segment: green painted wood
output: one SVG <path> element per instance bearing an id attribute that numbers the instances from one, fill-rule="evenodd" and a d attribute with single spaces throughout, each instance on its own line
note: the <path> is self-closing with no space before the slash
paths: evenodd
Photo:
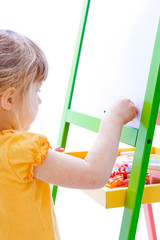
<path id="1" fill-rule="evenodd" d="M 160 100 L 160 20 L 159 23 L 155 43 L 148 80 L 147 86 L 141 118 L 139 130 L 137 140 L 132 168 L 132 172 L 127 193 L 125 206 L 122 223 L 119 239 L 122 240 L 134 240 L 135 238 L 138 220 L 139 214 L 142 198 L 145 181 L 148 165 L 149 159 L 156 122 Z"/>
<path id="2" fill-rule="evenodd" d="M 69 123 L 66 122 L 66 117 L 68 109 L 70 109 L 73 93 L 75 82 L 78 66 L 81 50 L 83 40 L 85 29 L 88 13 L 89 10 L 90 0 L 84 0 L 84 1 L 81 18 L 76 43 L 71 69 L 69 80 L 69 82 L 66 96 L 65 101 L 60 128 L 57 144 L 57 146 L 62 146 L 60 147 L 65 148 L 68 134 L 69 128 Z M 56 199 L 57 191 L 58 187 L 57 186 L 53 186 L 52 195 L 54 203 L 55 203 Z"/>
<path id="3" fill-rule="evenodd" d="M 65 148 L 68 134 L 69 125 L 66 121 L 66 117 L 68 109 L 70 109 L 73 93 L 75 82 L 80 56 L 82 44 L 85 30 L 86 23 L 89 9 L 90 0 L 85 0 L 84 3 L 79 27 L 77 39 L 72 62 L 71 70 L 69 78 L 69 80 L 65 102 L 63 110 L 62 118 L 60 128 L 57 145 Z"/>
<path id="4" fill-rule="evenodd" d="M 101 120 L 101 119 L 90 116 L 77 112 L 76 112 L 72 110 L 68 110 L 66 120 L 67 122 L 84 128 L 95 132 L 98 132 L 99 127 Z"/>
<path id="5" fill-rule="evenodd" d="M 77 125 L 77 126 L 82 127 L 91 131 L 98 132 L 99 127 L 101 120 L 102 119 L 97 118 L 87 115 L 77 112 L 74 111 L 69 109 L 67 113 L 66 121 L 67 123 Z M 127 144 L 132 145 L 130 146 L 135 146 L 136 144 L 137 137 L 138 131 L 138 129 L 125 126 L 124 125 L 122 132 L 120 141 Z"/>
<path id="6" fill-rule="evenodd" d="M 123 126 L 122 133 L 121 132 L 120 142 L 130 145 L 134 147 L 136 146 L 137 137 L 138 135 L 138 129 L 125 126 Z"/>

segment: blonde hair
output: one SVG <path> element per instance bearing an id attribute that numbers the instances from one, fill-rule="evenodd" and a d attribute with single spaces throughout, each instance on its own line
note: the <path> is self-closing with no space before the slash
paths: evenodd
<path id="1" fill-rule="evenodd" d="M 34 111 L 36 116 L 37 113 L 35 109 L 30 96 L 32 88 L 34 82 L 41 82 L 46 79 L 48 72 L 48 66 L 46 58 L 44 54 L 40 48 L 31 40 L 23 35 L 9 30 L 0 30 L 0 98 L 3 93 L 7 88 L 12 87 L 16 88 L 16 95 L 21 104 L 22 108 L 21 110 L 14 108 L 14 114 L 17 124 L 17 129 L 22 129 L 25 124 L 20 121 L 21 117 L 19 116 L 25 115 L 25 108 L 27 102 L 29 110 L 33 115 Z"/>
<path id="2" fill-rule="evenodd" d="M 48 66 L 46 58 L 42 51 L 33 41 L 26 37 L 18 33 L 8 30 L 0 30 L 0 96 L 3 92 L 3 91 L 9 87 L 15 87 L 18 92 L 19 92 L 19 96 L 23 96 L 28 91 L 31 84 L 36 81 L 40 82 L 46 79 L 48 72 Z"/>

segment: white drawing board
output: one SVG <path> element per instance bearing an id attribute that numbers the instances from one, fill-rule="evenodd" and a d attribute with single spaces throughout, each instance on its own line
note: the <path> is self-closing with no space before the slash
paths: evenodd
<path id="1" fill-rule="evenodd" d="M 134 101 L 139 109 L 139 116 L 127 125 L 138 128 L 141 114 L 151 61 L 155 39 L 160 13 L 160 0 L 136 0 L 132 1 L 124 0 L 91 0 L 89 12 L 82 48 L 73 96 L 71 107 L 72 110 L 96 117 L 102 118 L 104 112 L 119 96 L 127 97 Z"/>

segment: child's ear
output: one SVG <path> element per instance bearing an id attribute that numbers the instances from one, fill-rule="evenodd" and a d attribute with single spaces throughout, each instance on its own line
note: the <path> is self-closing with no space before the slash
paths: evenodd
<path id="1" fill-rule="evenodd" d="M 3 93 L 0 100 L 1 102 L 1 106 L 4 110 L 8 110 L 7 111 L 12 109 L 14 101 L 15 101 L 16 95 L 16 89 L 14 87 L 10 87 L 6 89 Z"/>

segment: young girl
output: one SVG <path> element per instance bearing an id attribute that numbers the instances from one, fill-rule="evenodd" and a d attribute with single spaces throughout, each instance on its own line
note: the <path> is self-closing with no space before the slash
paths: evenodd
<path id="1" fill-rule="evenodd" d="M 11 31 L 1 29 L 0 34 L 0 153 L 0 239 L 7 240 L 49 240 L 60 239 L 56 222 L 50 190 L 49 183 L 65 187 L 84 189 L 94 189 L 103 187 L 109 179 L 116 157 L 122 128 L 124 124 L 132 120 L 137 115 L 138 111 L 135 105 L 128 99 L 121 99 L 116 102 L 105 115 L 101 122 L 100 128 L 94 145 L 84 160 L 66 155 L 57 151 L 50 149 L 50 144 L 45 136 L 26 132 L 37 115 L 38 110 L 38 106 L 41 102 L 38 93 L 43 81 L 46 79 L 48 70 L 45 56 L 36 44 L 26 37 Z"/>

